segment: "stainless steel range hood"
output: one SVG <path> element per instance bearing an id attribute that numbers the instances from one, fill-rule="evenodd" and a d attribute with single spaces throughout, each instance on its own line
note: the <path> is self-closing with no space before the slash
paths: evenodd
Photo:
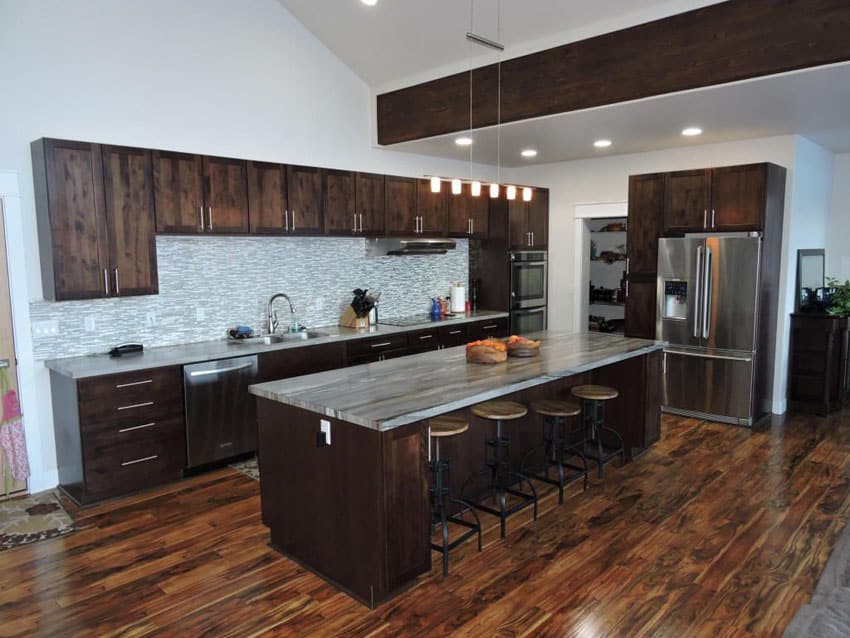
<path id="1" fill-rule="evenodd" d="M 448 250 L 456 249 L 456 242 L 450 239 L 440 238 L 427 238 L 417 237 L 415 238 L 383 238 L 367 239 L 366 246 L 366 257 L 421 255 L 430 255 L 445 254 Z"/>

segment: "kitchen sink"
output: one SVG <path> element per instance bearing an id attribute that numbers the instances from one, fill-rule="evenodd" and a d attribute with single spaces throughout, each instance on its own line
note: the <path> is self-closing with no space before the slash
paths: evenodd
<path id="1" fill-rule="evenodd" d="M 328 333 L 317 331 L 302 331 L 294 333 L 287 333 L 273 334 L 232 340 L 232 343 L 247 345 L 270 345 L 292 341 L 303 341 L 328 336 Z"/>

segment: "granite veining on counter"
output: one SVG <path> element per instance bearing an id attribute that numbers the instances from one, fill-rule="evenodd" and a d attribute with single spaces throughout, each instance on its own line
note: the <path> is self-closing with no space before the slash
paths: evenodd
<path id="1" fill-rule="evenodd" d="M 336 326 L 314 328 L 328 335 L 303 341 L 298 339 L 268 345 L 260 344 L 247 344 L 225 339 L 174 346 L 165 346 L 145 349 L 144 353 L 116 358 L 103 354 L 79 356 L 49 360 L 44 362 L 47 368 L 76 379 L 176 365 L 183 365 L 191 363 L 270 352 L 283 349 L 305 347 L 355 339 L 406 332 L 438 325 L 462 324 L 492 318 L 507 317 L 509 313 L 481 310 L 468 316 L 464 315 L 445 319 L 439 322 L 425 322 L 420 325 L 401 327 L 380 324 L 376 327 L 360 330 Z"/>
<path id="2" fill-rule="evenodd" d="M 545 331 L 531 335 L 542 340 L 539 356 L 529 358 L 509 358 L 505 364 L 486 365 L 467 364 L 465 347 L 461 346 L 407 357 L 250 386 L 252 394 L 380 431 L 384 431 L 552 381 L 662 349 L 663 342 L 594 333 L 569 333 Z"/>

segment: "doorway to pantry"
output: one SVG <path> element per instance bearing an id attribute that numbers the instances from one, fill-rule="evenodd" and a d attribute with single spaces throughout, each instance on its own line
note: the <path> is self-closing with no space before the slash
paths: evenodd
<path id="1" fill-rule="evenodd" d="M 624 327 L 626 284 L 626 265 L 627 219 L 623 217 L 610 217 L 585 220 L 589 242 L 588 263 L 585 270 L 588 274 L 588 330 L 615 333 L 623 333 Z"/>

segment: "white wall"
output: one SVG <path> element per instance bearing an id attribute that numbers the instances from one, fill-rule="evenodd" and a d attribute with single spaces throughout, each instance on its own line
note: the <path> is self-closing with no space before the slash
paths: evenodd
<path id="1" fill-rule="evenodd" d="M 850 154 L 834 155 L 833 170 L 831 208 L 829 223 L 829 234 L 826 249 L 826 275 L 837 278 L 842 281 L 850 280 L 850 231 Z"/>
<path id="2" fill-rule="evenodd" d="M 823 240 L 826 234 L 827 210 L 831 187 L 824 175 L 831 154 L 807 140 L 792 135 L 718 144 L 692 146 L 647 153 L 602 157 L 585 160 L 540 165 L 507 170 L 507 178 L 550 188 L 550 328 L 565 330 L 582 330 L 583 319 L 577 319 L 574 309 L 580 303 L 583 290 L 574 261 L 576 205 L 627 201 L 628 175 L 769 161 L 785 167 L 788 171 L 786 190 L 786 217 L 783 235 L 782 279 L 786 283 L 780 295 L 773 403 L 773 410 L 779 414 L 785 411 L 789 303 L 793 309 L 793 271 L 796 264 L 796 250 L 801 242 Z M 795 172 L 799 161 L 801 167 L 799 180 Z"/>
<path id="3" fill-rule="evenodd" d="M 274 0 L 147 0 L 141 3 L 111 0 L 0 0 L 0 77 L 4 93 L 0 129 L 0 167 L 18 174 L 20 206 L 10 214 L 19 215 L 20 243 L 10 246 L 11 277 L 22 284 L 28 301 L 42 298 L 34 209 L 29 142 L 44 136 L 179 150 L 238 157 L 412 175 L 430 173 L 466 176 L 468 164 L 371 148 L 370 89 Z M 49 410 L 30 409 L 24 414 L 29 438 L 44 442 L 44 453 L 32 459 L 31 489 L 38 491 L 56 484 L 55 454 Z M 25 405 L 50 405 L 46 370 L 40 368 L 20 390 Z M 19 302 L 14 309 L 18 329 L 29 329 L 28 315 Z M 30 357 L 24 341 L 19 340 L 19 357 Z"/>

